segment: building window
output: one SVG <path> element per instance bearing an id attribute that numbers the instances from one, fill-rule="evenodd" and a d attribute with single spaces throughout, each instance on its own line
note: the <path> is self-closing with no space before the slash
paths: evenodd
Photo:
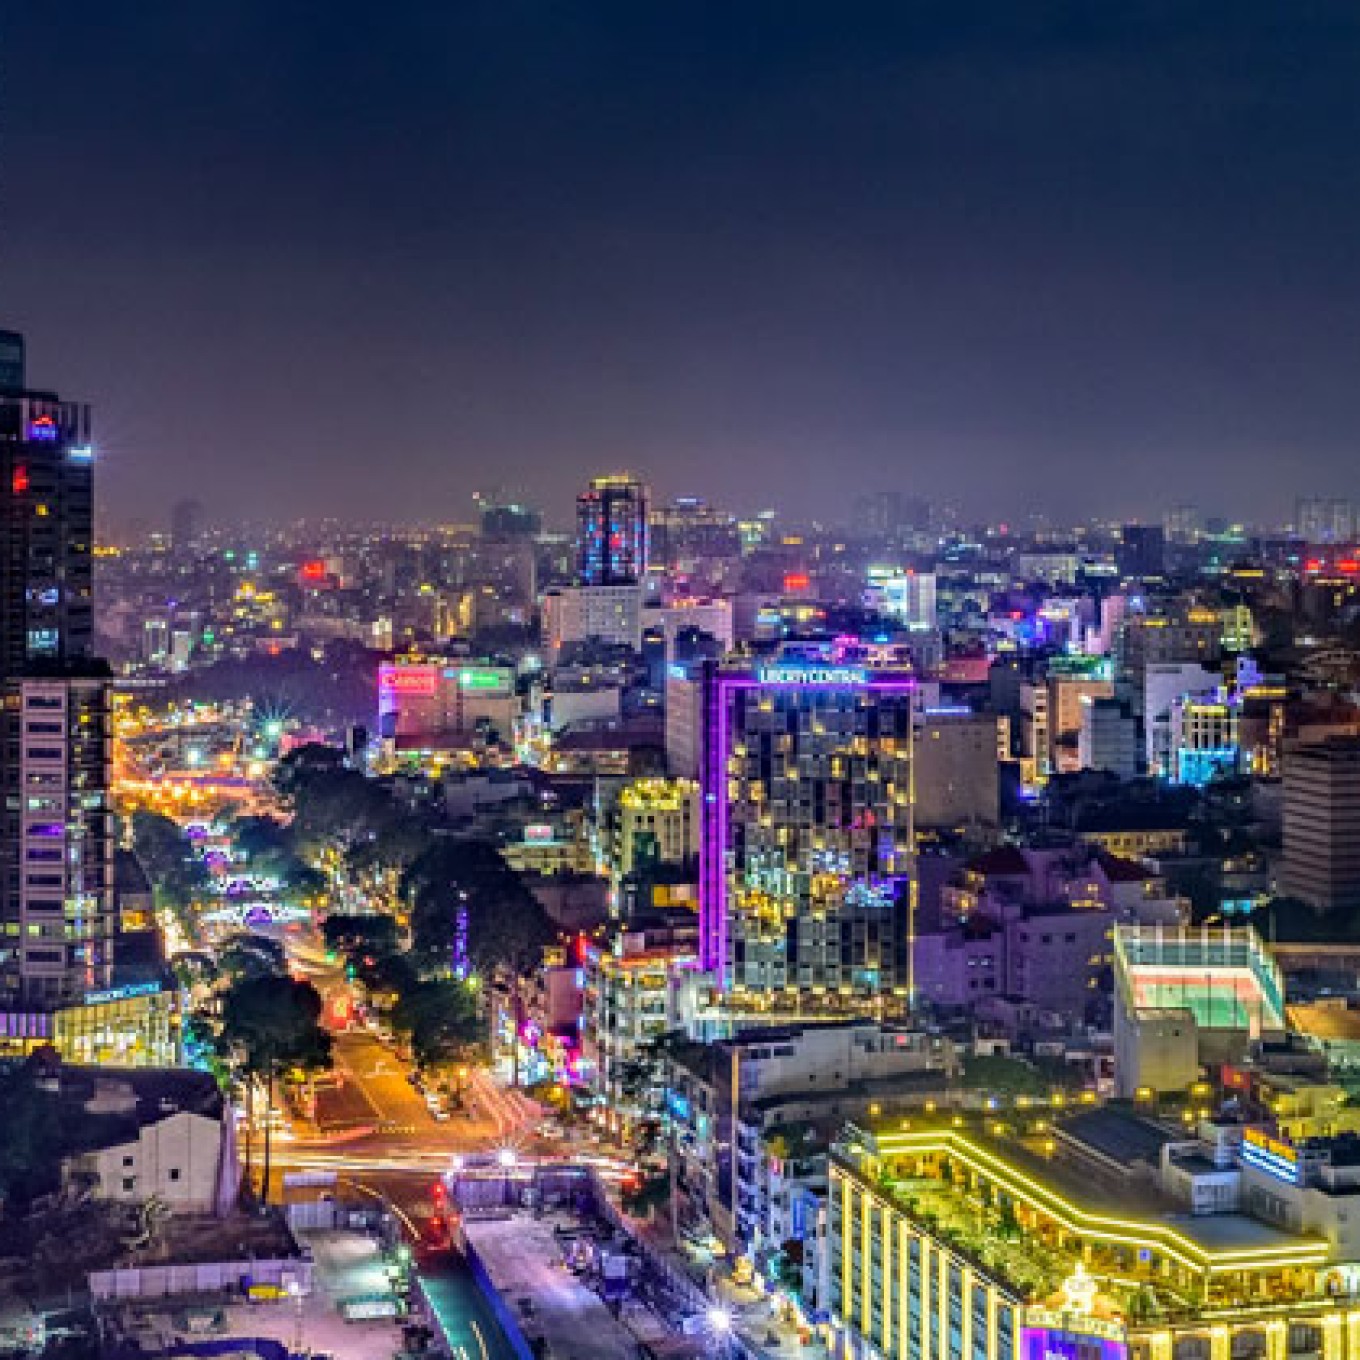
<path id="1" fill-rule="evenodd" d="M 178 1182 L 181 1176 L 180 1169 L 178 1168 L 171 1168 L 168 1173 L 170 1182 Z"/>
<path id="2" fill-rule="evenodd" d="M 128 1193 L 133 1192 L 135 1188 L 135 1177 L 125 1177 L 122 1181 L 122 1188 L 123 1192 Z"/>

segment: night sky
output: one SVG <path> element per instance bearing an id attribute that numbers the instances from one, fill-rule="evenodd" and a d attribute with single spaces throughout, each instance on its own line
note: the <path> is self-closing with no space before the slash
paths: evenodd
<path id="1" fill-rule="evenodd" d="M 1285 520 L 1297 493 L 1360 495 L 1360 7 L 1353 2 L 967 3 L 638 0 L 311 0 L 11 0 L 0 8 L 0 320 L 29 334 L 30 381 L 96 403 L 104 502 L 115 517 L 160 522 L 175 498 L 197 495 L 213 520 L 327 515 L 468 519 L 475 488 L 516 486 L 562 522 L 572 493 L 589 473 L 631 467 L 670 493 L 838 518 L 857 489 L 902 488 L 994 516 L 1150 513 L 1181 500 L 1237 516 Z"/>

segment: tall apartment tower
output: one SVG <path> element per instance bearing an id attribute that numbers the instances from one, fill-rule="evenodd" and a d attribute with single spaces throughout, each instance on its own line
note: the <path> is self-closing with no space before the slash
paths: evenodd
<path id="1" fill-rule="evenodd" d="M 93 656 L 92 579 L 92 461 L 89 408 L 24 386 L 21 344 L 0 388 L 0 726 L 0 1004 L 40 1009 L 62 1005 L 109 985 L 113 959 L 113 835 L 108 801 L 111 743 L 109 667 Z M 16 353 L 0 339 L 0 357 Z"/>
<path id="2" fill-rule="evenodd" d="M 1320 911 L 1348 911 L 1360 908 L 1360 738 L 1339 736 L 1293 746 L 1284 753 L 1284 851 L 1283 891 L 1299 898 Z"/>
<path id="3" fill-rule="evenodd" d="M 648 491 L 644 484 L 630 475 L 622 474 L 594 478 L 588 490 L 577 497 L 578 581 L 584 586 L 619 586 L 639 584 L 646 573 L 648 558 Z"/>
<path id="4" fill-rule="evenodd" d="M 705 678 L 700 895 L 701 961 L 734 1005 L 809 1015 L 883 1004 L 910 1005 L 915 861 L 912 770 L 914 678 L 909 671 L 866 663 L 822 647 L 789 645 L 769 660 L 709 664 Z"/>

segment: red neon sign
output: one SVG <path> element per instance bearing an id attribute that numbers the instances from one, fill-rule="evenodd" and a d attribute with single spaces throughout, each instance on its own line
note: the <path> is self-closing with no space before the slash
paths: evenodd
<path id="1" fill-rule="evenodd" d="M 304 579 L 312 581 L 324 580 L 327 575 L 325 562 L 321 560 L 309 560 L 302 565 L 301 572 Z"/>
<path id="2" fill-rule="evenodd" d="M 30 485 L 30 480 L 27 468 L 21 465 L 14 467 L 12 475 L 12 494 L 20 494 L 27 491 Z"/>
<path id="3" fill-rule="evenodd" d="M 433 666 L 385 666 L 380 668 L 379 679 L 380 688 L 395 694 L 431 697 L 437 693 L 440 668 Z"/>
<path id="4" fill-rule="evenodd" d="M 810 576 L 806 573 L 789 573 L 784 576 L 783 584 L 786 593 L 805 591 L 810 588 Z"/>

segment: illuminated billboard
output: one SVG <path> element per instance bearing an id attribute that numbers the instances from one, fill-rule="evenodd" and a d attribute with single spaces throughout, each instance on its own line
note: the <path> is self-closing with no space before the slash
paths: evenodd
<path id="1" fill-rule="evenodd" d="M 432 697 L 437 694 L 440 677 L 440 668 L 432 665 L 384 665 L 379 668 L 379 688 L 381 693 L 392 696 L 401 695 L 421 697 Z"/>

